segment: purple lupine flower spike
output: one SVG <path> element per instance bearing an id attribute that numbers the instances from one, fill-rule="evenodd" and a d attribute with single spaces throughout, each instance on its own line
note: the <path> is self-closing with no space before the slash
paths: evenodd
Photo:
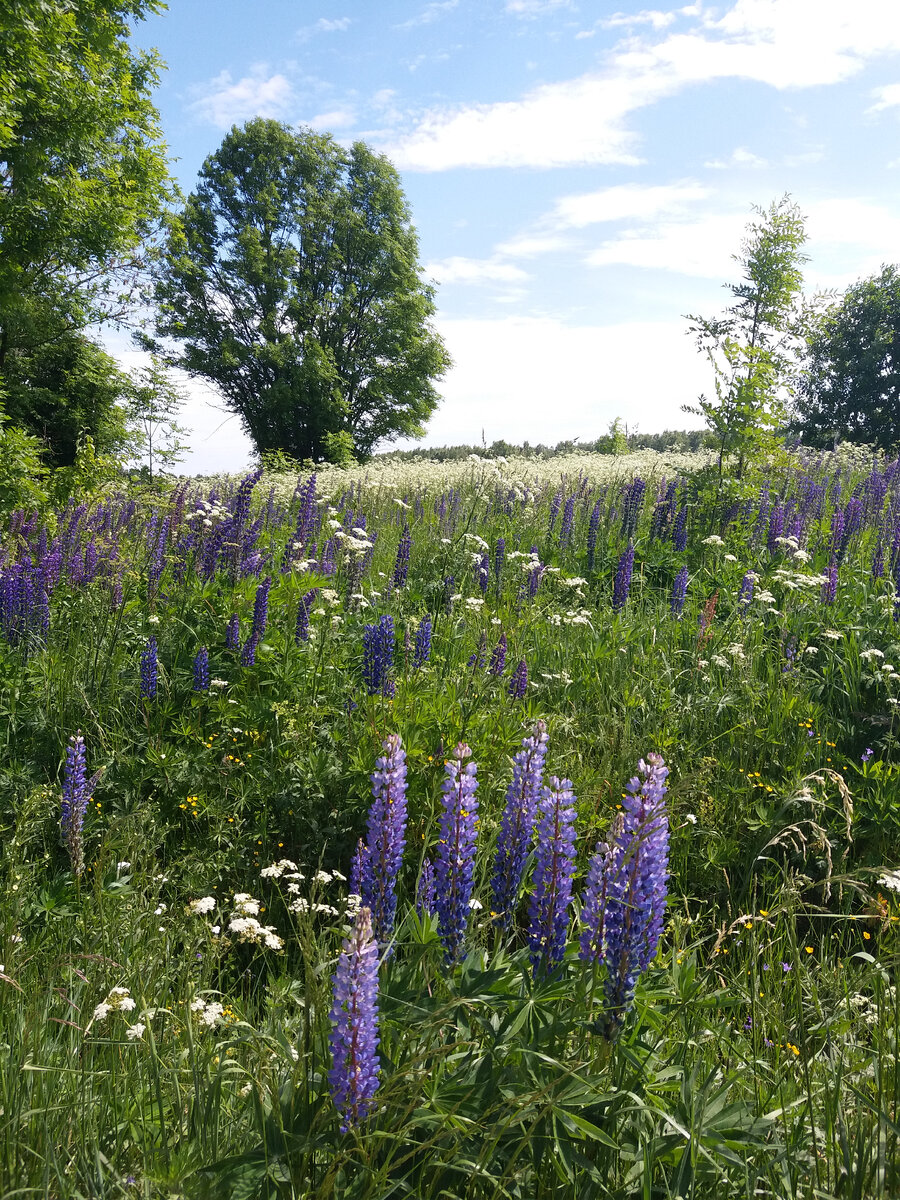
<path id="1" fill-rule="evenodd" d="M 404 528 L 399 542 L 392 579 L 393 586 L 398 589 L 403 588 L 407 582 L 409 567 L 411 544 L 411 532 L 408 523 Z"/>
<path id="2" fill-rule="evenodd" d="M 584 926 L 580 939 L 579 958 L 588 961 L 602 960 L 605 948 L 605 923 L 607 910 L 610 900 L 610 888 L 620 865 L 621 850 L 619 844 L 624 828 L 624 819 L 621 813 L 617 813 L 614 818 L 607 843 L 599 843 L 590 861 L 585 893 L 581 911 L 581 920 Z"/>
<path id="3" fill-rule="evenodd" d="M 406 796 L 406 757 L 399 734 L 392 734 L 383 743 L 384 755 L 377 759 L 375 772 L 371 776 L 373 799 L 369 812 L 365 860 L 361 877 L 362 891 L 362 904 L 370 909 L 375 937 L 382 946 L 389 941 L 393 928 L 397 904 L 396 886 L 406 840 L 407 801 Z"/>
<path id="4" fill-rule="evenodd" d="M 394 627 L 393 618 L 387 614 L 382 616 L 378 624 L 365 625 L 363 636 L 363 677 L 370 695 L 381 694 L 388 697 L 394 696 L 395 685 L 392 675 L 394 656 Z"/>
<path id="5" fill-rule="evenodd" d="M 602 500 L 598 499 L 593 507 L 589 521 L 589 526 L 587 540 L 587 562 L 588 570 L 593 570 L 594 566 L 599 522 L 602 510 Z"/>
<path id="6" fill-rule="evenodd" d="M 157 696 L 158 684 L 158 665 L 157 642 L 155 636 L 151 636 L 148 640 L 145 647 L 140 656 L 141 697 L 146 699 L 155 700 Z"/>
<path id="7" fill-rule="evenodd" d="M 688 580 L 688 568 L 685 566 L 680 569 L 675 579 L 670 600 L 670 609 L 674 616 L 679 616 L 682 614 L 685 602 Z"/>
<path id="8" fill-rule="evenodd" d="M 506 794 L 506 803 L 497 845 L 492 889 L 495 920 L 507 932 L 512 925 L 524 866 L 532 841 L 535 815 L 539 799 L 548 740 L 545 722 L 538 721 L 531 736 L 523 738 L 522 747 L 514 757 L 513 776 Z"/>
<path id="9" fill-rule="evenodd" d="M 367 853 L 365 842 L 360 838 L 357 843 L 357 847 L 351 861 L 349 881 L 349 894 L 361 896 L 363 883 L 363 878 Z"/>
<path id="10" fill-rule="evenodd" d="M 614 1038 L 620 1029 L 633 995 L 636 979 L 647 967 L 655 954 L 662 928 L 667 896 L 668 864 L 668 818 L 665 804 L 667 769 L 660 755 L 651 754 L 637 765 L 640 775 L 629 782 L 624 803 L 624 829 L 618 843 L 619 853 L 608 885 L 605 924 L 606 1002 L 607 1037 Z"/>
<path id="11" fill-rule="evenodd" d="M 299 602 L 295 631 L 295 643 L 298 645 L 309 640 L 310 611 L 319 593 L 319 588 L 312 588 L 306 592 Z"/>
<path id="12" fill-rule="evenodd" d="M 633 543 L 629 543 L 627 550 L 620 556 L 614 581 L 613 596 L 613 607 L 615 611 L 622 611 L 628 599 L 631 583 L 635 552 Z"/>
<path id="13" fill-rule="evenodd" d="M 242 647 L 240 661 L 243 666 L 251 666 L 255 664 L 256 652 L 260 643 L 260 638 L 258 634 L 252 632 Z"/>
<path id="14" fill-rule="evenodd" d="M 373 936 L 370 910 L 361 907 L 349 935 L 345 940 L 333 979 L 333 1002 L 330 1014 L 332 1025 L 330 1044 L 332 1059 L 329 1081 L 332 1097 L 341 1118 L 341 1131 L 345 1132 L 362 1121 L 371 1111 L 379 1080 L 378 1031 L 378 948 Z"/>
<path id="15" fill-rule="evenodd" d="M 487 652 L 487 637 L 485 632 L 482 631 L 476 651 L 472 653 L 467 661 L 467 666 L 476 672 L 484 668 Z"/>
<path id="16" fill-rule="evenodd" d="M 240 624 L 238 614 L 233 614 L 228 623 L 226 630 L 226 647 L 231 650 L 237 650 L 240 643 Z"/>
<path id="17" fill-rule="evenodd" d="M 262 637 L 267 624 L 269 596 L 272 580 L 268 576 L 257 588 L 255 596 L 252 630 L 251 637 L 256 637 L 257 641 Z"/>
<path id="18" fill-rule="evenodd" d="M 526 660 L 522 659 L 519 663 L 509 681 L 507 688 L 508 695 L 513 699 L 523 699 L 526 694 L 528 683 L 528 670 Z"/>
<path id="19" fill-rule="evenodd" d="M 430 657 L 432 636 L 432 622 L 430 616 L 426 614 L 422 618 L 417 628 L 412 666 L 417 669 L 425 664 Z"/>
<path id="20" fill-rule="evenodd" d="M 754 587 L 757 576 L 754 572 L 749 571 L 743 576 L 738 599 L 738 603 L 746 608 L 752 600 L 754 592 Z"/>
<path id="21" fill-rule="evenodd" d="M 492 652 L 489 667 L 489 673 L 494 676 L 499 676 L 503 674 L 506 666 L 507 644 L 506 634 L 501 632 L 500 636 Z"/>
<path id="22" fill-rule="evenodd" d="M 60 822 L 60 832 L 61 842 L 67 849 L 74 874 L 79 877 L 83 872 L 84 866 L 82 832 L 87 807 L 92 797 L 94 788 L 102 773 L 102 767 L 88 781 L 86 770 L 86 758 L 84 741 L 80 730 L 70 740 L 65 765 Z"/>
<path id="23" fill-rule="evenodd" d="M 535 856 L 534 890 L 529 911 L 529 940 L 532 964 L 535 974 L 542 970 L 551 970 L 561 962 L 564 956 L 574 869 L 575 819 L 574 794 L 569 780 L 552 777 L 548 786 L 544 786 L 539 804 L 539 821 Z"/>
<path id="24" fill-rule="evenodd" d="M 203 692 L 208 690 L 210 682 L 209 659 L 207 647 L 202 646 L 194 658 L 193 669 L 193 690 L 196 692 Z"/>
<path id="25" fill-rule="evenodd" d="M 432 915 L 435 910 L 435 898 L 434 869 L 430 859 L 424 858 L 416 889 L 416 910 L 421 918 Z"/>
<path id="26" fill-rule="evenodd" d="M 462 957 L 473 887 L 473 875 L 478 813 L 476 764 L 464 761 L 472 755 L 468 745 L 460 743 L 445 768 L 439 842 L 434 868 L 435 902 L 438 918 L 438 931 L 445 950 L 446 961 L 453 966 Z"/>
<path id="27" fill-rule="evenodd" d="M 837 561 L 833 559 L 825 573 L 826 581 L 823 586 L 822 593 L 822 599 L 824 604 L 829 605 L 833 604 L 836 598 L 838 581 L 838 565 Z"/>

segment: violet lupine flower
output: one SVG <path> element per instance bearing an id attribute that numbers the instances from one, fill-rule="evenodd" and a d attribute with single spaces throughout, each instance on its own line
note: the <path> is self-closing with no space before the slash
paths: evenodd
<path id="1" fill-rule="evenodd" d="M 349 893 L 361 897 L 367 852 L 365 843 L 361 837 L 357 843 L 357 847 L 351 861 L 349 880 Z"/>
<path id="2" fill-rule="evenodd" d="M 561 962 L 564 956 L 575 859 L 575 810 L 572 803 L 575 799 L 570 780 L 551 777 L 549 786 L 544 786 L 538 806 L 539 816 L 535 853 L 534 890 L 529 911 L 529 939 L 532 966 L 535 974 L 542 970 L 551 970 Z"/>
<path id="3" fill-rule="evenodd" d="M 488 552 L 484 551 L 481 555 L 478 561 L 475 572 L 476 580 L 482 595 L 486 595 L 488 589 L 490 576 L 490 560 Z"/>
<path id="4" fill-rule="evenodd" d="M 785 513 L 784 505 L 776 504 L 770 509 L 767 536 L 767 548 L 770 553 L 774 553 L 777 549 L 777 540 L 782 537 L 784 529 Z"/>
<path id="5" fill-rule="evenodd" d="M 844 510 L 844 520 L 840 543 L 837 553 L 838 564 L 842 562 L 851 538 L 861 529 L 864 513 L 863 503 L 855 496 L 850 498 Z"/>
<path id="6" fill-rule="evenodd" d="M 305 593 L 299 602 L 295 630 L 295 643 L 298 645 L 309 640 L 310 611 L 319 593 L 319 588 L 312 588 Z"/>
<path id="7" fill-rule="evenodd" d="M 209 689 L 210 678 L 208 650 L 206 646 L 201 646 L 194 659 L 193 666 L 193 691 L 198 692 L 203 692 Z"/>
<path id="8" fill-rule="evenodd" d="M 559 544 L 561 548 L 565 548 L 570 542 L 574 520 L 574 512 L 577 495 L 573 493 L 570 497 L 567 498 L 563 513 L 559 536 Z"/>
<path id="9" fill-rule="evenodd" d="M 329 538 L 322 547 L 322 551 L 317 562 L 317 569 L 318 573 L 327 577 L 333 576 L 336 570 L 336 566 L 334 558 L 336 546 L 336 542 L 333 538 Z"/>
<path id="10" fill-rule="evenodd" d="M 455 591 L 455 577 L 451 575 L 445 577 L 443 587 L 443 609 L 446 615 L 450 615 L 452 611 L 452 598 Z"/>
<path id="11" fill-rule="evenodd" d="M 260 637 L 256 633 L 252 632 L 241 649 L 240 661 L 242 666 L 254 666 L 256 658 L 256 652 L 260 643 Z"/>
<path id="12" fill-rule="evenodd" d="M 392 578 L 392 585 L 398 589 L 403 588 L 407 582 L 409 567 L 411 544 L 411 535 L 410 526 L 405 524 L 398 546 Z"/>
<path id="13" fill-rule="evenodd" d="M 390 940 L 396 913 L 396 885 L 406 841 L 407 800 L 406 795 L 406 757 L 399 735 L 392 734 L 383 743 L 384 755 L 376 759 L 376 770 L 371 776 L 373 801 L 368 814 L 366 852 L 361 881 L 362 904 L 371 910 L 375 938 L 383 945 Z"/>
<path id="14" fill-rule="evenodd" d="M 423 861 L 416 889 L 416 910 L 420 918 L 424 918 L 433 914 L 435 910 L 435 892 L 433 863 L 426 857 Z"/>
<path id="15" fill-rule="evenodd" d="M 378 948 L 373 936 L 370 910 L 361 907 L 349 935 L 345 940 L 333 979 L 333 1000 L 330 1017 L 333 1026 L 330 1035 L 332 1066 L 329 1075 L 331 1094 L 341 1118 L 341 1133 L 362 1122 L 372 1109 L 374 1095 L 377 1090 L 380 1063 L 378 1055 Z"/>
<path id="16" fill-rule="evenodd" d="M 467 666 L 475 672 L 483 669 L 485 664 L 487 653 L 487 637 L 485 632 L 482 631 L 476 651 L 471 654 L 467 662 Z"/>
<path id="17" fill-rule="evenodd" d="M 607 842 L 598 843 L 590 862 L 581 912 L 583 928 L 580 938 L 579 958 L 586 961 L 602 961 L 605 949 L 605 924 L 607 907 L 610 897 L 610 889 L 620 869 L 621 850 L 620 843 L 624 829 L 624 819 L 622 813 L 615 813 Z"/>
<path id="18" fill-rule="evenodd" d="M 682 614 L 685 602 L 688 580 L 688 569 L 685 565 L 679 571 L 674 581 L 670 601 L 670 609 L 673 615 L 678 616 Z"/>
<path id="19" fill-rule="evenodd" d="M 677 514 L 673 525 L 672 540 L 673 546 L 675 551 L 680 553 L 685 551 L 687 546 L 687 509 L 685 505 L 682 505 Z"/>
<path id="20" fill-rule="evenodd" d="M 391 674 L 394 660 L 394 627 L 393 618 L 387 614 L 382 616 L 378 624 L 365 625 L 363 636 L 363 676 L 370 695 L 380 694 L 389 697 L 394 695 L 395 685 Z"/>
<path id="21" fill-rule="evenodd" d="M 627 550 L 620 557 L 617 568 L 613 590 L 613 609 L 618 612 L 623 609 L 628 599 L 631 583 L 635 552 L 633 543 L 629 543 Z"/>
<path id="22" fill-rule="evenodd" d="M 563 490 L 558 490 L 552 499 L 549 512 L 548 529 L 548 538 L 552 535 L 556 519 L 562 503 Z"/>
<path id="23" fill-rule="evenodd" d="M 412 663 L 414 669 L 418 669 L 426 663 L 430 656 L 433 626 L 430 616 L 426 614 L 422 618 L 417 628 Z"/>
<path id="24" fill-rule="evenodd" d="M 753 572 L 748 571 L 743 577 L 739 593 L 738 603 L 746 608 L 752 601 L 756 576 Z"/>
<path id="25" fill-rule="evenodd" d="M 522 658 L 511 677 L 508 684 L 507 691 L 510 698 L 516 700 L 525 698 L 528 684 L 528 670 L 526 660 Z"/>
<path id="26" fill-rule="evenodd" d="M 540 561 L 538 555 L 538 548 L 532 545 L 531 550 L 532 561 L 537 565 L 532 567 L 528 573 L 528 595 L 530 600 L 534 600 L 536 596 L 546 568 Z"/>
<path id="27" fill-rule="evenodd" d="M 540 795 L 548 739 L 545 722 L 538 721 L 531 735 L 523 739 L 522 746 L 513 759 L 513 775 L 506 794 L 506 803 L 497 845 L 492 887 L 495 921 L 505 932 L 510 929 L 514 919 L 517 898 L 525 863 L 532 841 L 535 815 Z"/>
<path id="28" fill-rule="evenodd" d="M 233 614 L 228 623 L 226 630 L 226 648 L 233 650 L 238 649 L 240 642 L 240 624 L 238 614 Z"/>
<path id="29" fill-rule="evenodd" d="M 668 818 L 665 806 L 667 769 L 660 755 L 651 754 L 637 765 L 640 775 L 629 782 L 624 803 L 624 826 L 608 883 L 605 909 L 606 1017 L 607 1036 L 611 1039 L 617 1035 L 633 996 L 635 982 L 654 957 L 662 930 L 667 894 L 668 864 Z"/>
<path id="30" fill-rule="evenodd" d="M 151 636 L 148 640 L 145 647 L 140 656 L 140 684 L 141 696 L 146 699 L 155 700 L 157 696 L 158 684 L 158 664 L 157 641 L 155 636 Z"/>
<path id="31" fill-rule="evenodd" d="M 505 633 L 501 633 L 498 640 L 492 651 L 489 666 L 489 673 L 494 676 L 501 676 L 505 670 L 507 650 L 507 639 Z"/>
<path id="32" fill-rule="evenodd" d="M 598 499 L 595 504 L 589 519 L 589 525 L 587 539 L 587 562 L 588 570 L 593 570 L 594 566 L 599 522 L 602 509 L 602 500 Z"/>
<path id="33" fill-rule="evenodd" d="M 435 905 L 438 917 L 438 932 L 444 946 L 446 962 L 454 966 L 462 957 L 473 887 L 473 873 L 478 820 L 476 763 L 463 761 L 471 756 L 471 749 L 464 743 L 459 743 L 445 767 L 439 840 L 434 867 Z"/>
<path id="34" fill-rule="evenodd" d="M 495 586 L 497 593 L 499 594 L 501 583 L 502 572 L 505 561 L 506 549 L 506 540 L 502 537 L 498 537 L 495 547 L 494 554 L 494 564 Z"/>
<path id="35" fill-rule="evenodd" d="M 876 546 L 873 556 L 871 570 L 872 577 L 876 580 L 884 576 L 884 551 L 882 542 L 879 540 Z"/>
<path id="36" fill-rule="evenodd" d="M 632 539 L 636 531 L 643 505 L 646 488 L 646 484 L 644 480 L 636 476 L 631 483 L 625 490 L 623 506 L 621 531 L 624 538 Z"/>
<path id="37" fill-rule="evenodd" d="M 822 589 L 822 600 L 824 604 L 829 605 L 833 604 L 836 599 L 838 579 L 838 566 L 836 561 L 832 560 L 825 572 L 826 580 Z"/>
<path id="38" fill-rule="evenodd" d="M 66 754 L 60 820 L 60 841 L 67 849 L 74 874 L 80 877 L 84 868 L 82 835 L 85 815 L 95 787 L 102 773 L 102 768 L 87 780 L 86 759 L 84 740 L 80 730 L 71 738 Z"/>
<path id="39" fill-rule="evenodd" d="M 252 630 L 251 637 L 261 638 L 265 630 L 267 623 L 269 599 L 269 594 L 272 583 L 271 577 L 267 577 L 258 587 L 255 594 Z"/>

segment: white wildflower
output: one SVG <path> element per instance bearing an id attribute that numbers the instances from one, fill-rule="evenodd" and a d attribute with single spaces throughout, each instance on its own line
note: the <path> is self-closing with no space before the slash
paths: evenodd
<path id="1" fill-rule="evenodd" d="M 130 1040 L 138 1040 L 142 1038 L 147 1026 L 141 1022 L 137 1022 L 133 1025 L 129 1026 L 126 1030 L 126 1037 Z"/>
<path id="2" fill-rule="evenodd" d="M 716 547 L 724 545 L 723 539 L 717 535 L 711 535 L 702 540 L 702 544 Z"/>
<path id="3" fill-rule="evenodd" d="M 900 869 L 890 869 L 883 875 L 879 877 L 878 882 L 881 886 L 893 891 L 900 892 Z"/>
<path id="4" fill-rule="evenodd" d="M 212 912 L 216 907 L 217 902 L 215 898 L 210 895 L 205 897 L 193 900 L 187 905 L 187 910 L 190 915 L 203 915 Z"/>

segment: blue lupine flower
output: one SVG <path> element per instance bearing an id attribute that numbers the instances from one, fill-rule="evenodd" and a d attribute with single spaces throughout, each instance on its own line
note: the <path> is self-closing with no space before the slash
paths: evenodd
<path id="1" fill-rule="evenodd" d="M 523 699 L 526 694 L 528 683 L 528 670 L 526 660 L 522 659 L 511 676 L 507 687 L 507 691 L 510 698 L 515 699 Z"/>
<path id="2" fill-rule="evenodd" d="M 743 576 L 738 599 L 738 603 L 745 607 L 749 605 L 753 598 L 756 576 L 754 572 L 749 571 Z"/>
<path id="3" fill-rule="evenodd" d="M 260 637 L 256 633 L 252 632 L 241 649 L 240 661 L 243 666 L 251 666 L 255 664 L 256 652 L 260 643 Z"/>
<path id="4" fill-rule="evenodd" d="M 506 550 L 506 543 L 504 537 L 498 537 L 495 545 L 494 556 L 494 564 L 495 584 L 498 595 L 499 594 L 501 583 L 502 572 L 505 560 Z"/>
<path id="5" fill-rule="evenodd" d="M 505 672 L 507 649 L 507 639 L 505 633 L 501 632 L 498 640 L 492 651 L 489 668 L 489 673 L 494 676 L 500 676 Z"/>
<path id="6" fill-rule="evenodd" d="M 569 780 L 552 777 L 548 786 L 544 786 L 539 804 L 539 818 L 535 852 L 534 888 L 529 911 L 529 940 L 532 964 L 535 974 L 542 970 L 551 970 L 563 960 L 574 871 L 575 819 L 574 794 Z"/>
<path id="7" fill-rule="evenodd" d="M 624 824 L 607 889 L 605 916 L 606 1016 L 607 1036 L 616 1037 L 632 999 L 636 979 L 647 967 L 655 954 L 662 928 L 667 896 L 668 862 L 668 819 L 665 804 L 667 770 L 661 757 L 652 753 L 637 765 L 640 775 L 629 782 L 624 803 Z"/>
<path id="8" fill-rule="evenodd" d="M 341 1131 L 345 1132 L 363 1120 L 371 1111 L 378 1082 L 380 1063 L 378 1053 L 378 948 L 373 936 L 370 910 L 362 906 L 357 915 L 349 936 L 345 939 L 333 979 L 333 1003 L 330 1012 L 332 1027 L 330 1038 L 332 1065 L 329 1075 L 331 1093 L 336 1107 L 341 1116 Z"/>
<path id="9" fill-rule="evenodd" d="M 574 519 L 574 512 L 577 495 L 573 493 L 567 500 L 564 508 L 559 537 L 559 544 L 562 549 L 570 543 Z"/>
<path id="10" fill-rule="evenodd" d="M 363 676 L 370 695 L 381 694 L 389 697 L 394 695 L 395 686 L 392 674 L 394 655 L 394 627 L 393 618 L 387 614 L 382 616 L 378 624 L 365 625 L 363 636 Z"/>
<path id="11" fill-rule="evenodd" d="M 487 654 L 487 637 L 485 632 L 482 632 L 476 650 L 469 657 L 467 661 L 467 667 L 471 668 L 474 672 L 480 671 L 484 668 Z"/>
<path id="12" fill-rule="evenodd" d="M 444 946 L 446 962 L 456 964 L 462 956 L 469 915 L 469 903 L 472 897 L 478 804 L 475 794 L 477 787 L 477 766 L 464 761 L 472 755 L 468 745 L 460 743 L 445 767 L 439 839 L 434 867 L 435 905 L 438 917 L 438 932 Z"/>
<path id="13" fill-rule="evenodd" d="M 361 897 L 367 852 L 365 842 L 360 837 L 351 862 L 349 880 L 349 894 Z"/>
<path id="14" fill-rule="evenodd" d="M 549 512 L 548 529 L 548 539 L 552 534 L 556 519 L 562 503 L 563 492 L 560 488 L 556 493 L 552 499 Z"/>
<path id="15" fill-rule="evenodd" d="M 608 842 L 597 844 L 595 853 L 590 860 L 586 887 L 581 910 L 582 932 L 580 939 L 579 958 L 588 961 L 602 961 L 606 947 L 605 924 L 607 909 L 611 899 L 610 892 L 620 868 L 621 852 L 620 842 L 624 829 L 624 819 L 622 813 L 616 813 L 610 830 Z M 618 902 L 621 898 L 617 891 L 616 896 Z"/>
<path id="16" fill-rule="evenodd" d="M 319 588 L 312 588 L 306 592 L 299 602 L 295 630 L 295 643 L 298 645 L 309 640 L 310 613 L 313 605 L 319 594 Z"/>
<path id="17" fill-rule="evenodd" d="M 672 540 L 675 551 L 680 553 L 685 551 L 687 544 L 687 508 L 683 504 L 676 517 L 673 525 Z"/>
<path id="18" fill-rule="evenodd" d="M 822 593 L 822 599 L 824 604 L 829 605 L 833 604 L 836 598 L 838 579 L 838 568 L 837 561 L 833 560 L 825 571 L 826 581 L 823 586 Z"/>
<path id="19" fill-rule="evenodd" d="M 226 630 L 226 648 L 233 650 L 237 650 L 240 643 L 240 624 L 238 614 L 233 614 L 228 623 Z"/>
<path id="20" fill-rule="evenodd" d="M 87 807 L 92 797 L 94 788 L 102 773 L 102 769 L 98 771 L 88 780 L 86 769 L 86 758 L 84 741 L 80 730 L 71 738 L 66 754 L 60 820 L 60 840 L 67 849 L 74 874 L 80 876 L 84 868 L 82 832 Z"/>
<path id="21" fill-rule="evenodd" d="M 622 554 L 619 560 L 615 577 L 613 591 L 613 607 L 615 611 L 622 611 L 628 599 L 631 583 L 634 562 L 635 552 L 633 543 L 629 543 L 627 550 Z"/>
<path id="22" fill-rule="evenodd" d="M 670 610 L 675 616 L 680 616 L 683 611 L 686 595 L 688 580 L 688 569 L 685 565 L 679 571 L 674 581 L 670 601 Z"/>
<path id="23" fill-rule="evenodd" d="M 535 816 L 540 795 L 548 739 L 545 722 L 538 721 L 531 735 L 523 739 L 522 746 L 513 759 L 513 776 L 506 794 L 506 803 L 497 845 L 492 888 L 495 919 L 504 930 L 509 930 L 513 922 L 518 894 L 525 862 L 531 846 Z"/>
<path id="24" fill-rule="evenodd" d="M 777 540 L 782 537 L 784 529 L 785 511 L 784 506 L 780 504 L 776 504 L 770 509 L 767 537 L 767 548 L 771 554 L 777 550 Z"/>
<path id="25" fill-rule="evenodd" d="M 426 614 L 422 618 L 417 628 L 413 658 L 413 667 L 417 669 L 426 663 L 430 657 L 432 636 L 432 622 L 430 616 Z"/>
<path id="26" fill-rule="evenodd" d="M 432 915 L 435 910 L 435 898 L 434 871 L 432 861 L 426 857 L 423 861 L 416 889 L 416 910 L 421 918 Z"/>
<path id="27" fill-rule="evenodd" d="M 382 945 L 389 941 L 393 928 L 397 903 L 396 886 L 406 840 L 407 801 L 406 796 L 406 757 L 399 735 L 392 734 L 383 743 L 384 755 L 377 759 L 375 772 L 371 776 L 373 799 L 368 816 L 366 851 L 361 880 L 362 904 L 370 909 L 375 937 Z"/>
<path id="28" fill-rule="evenodd" d="M 148 640 L 145 647 L 140 656 L 141 697 L 152 700 L 157 698 L 158 680 L 158 666 L 157 643 L 155 636 L 151 636 Z"/>
<path id="29" fill-rule="evenodd" d="M 623 505 L 621 533 L 624 538 L 631 539 L 636 532 L 644 500 L 646 485 L 644 480 L 636 476 L 626 489 Z"/>
<path id="30" fill-rule="evenodd" d="M 478 560 L 475 571 L 476 581 L 482 594 L 486 595 L 489 586 L 490 570 L 490 560 L 488 552 L 483 552 Z"/>
<path id="31" fill-rule="evenodd" d="M 593 570 L 594 566 L 599 521 L 602 509 L 602 500 L 598 499 L 595 504 L 589 519 L 589 526 L 587 538 L 587 565 L 589 570 Z"/>
<path id="32" fill-rule="evenodd" d="M 195 656 L 193 666 L 193 690 L 196 692 L 203 692 L 208 690 L 210 680 L 209 663 L 209 659 L 207 647 L 202 646 Z"/>
<path id="33" fill-rule="evenodd" d="M 411 544 L 411 532 L 408 524 L 404 526 L 398 546 L 392 578 L 393 587 L 400 589 L 404 587 L 408 578 Z"/>
<path id="34" fill-rule="evenodd" d="M 267 624 L 269 597 L 272 582 L 271 577 L 267 577 L 257 588 L 255 596 L 252 629 L 251 636 L 255 636 L 257 640 L 261 639 Z"/>

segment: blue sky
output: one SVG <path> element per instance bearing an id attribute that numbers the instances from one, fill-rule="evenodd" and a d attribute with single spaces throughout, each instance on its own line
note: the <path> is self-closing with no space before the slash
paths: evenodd
<path id="1" fill-rule="evenodd" d="M 900 3 L 896 0 L 741 0 L 652 8 L 573 0 L 171 0 L 168 11 L 136 26 L 134 41 L 158 48 L 167 64 L 156 98 L 182 189 L 192 190 L 199 167 L 231 127 L 258 115 L 315 127 L 347 142 L 360 138 L 387 154 L 400 171 L 419 234 L 425 273 L 439 284 L 437 321 L 456 364 L 439 386 L 444 399 L 422 444 L 596 438 L 616 415 L 646 431 L 697 424 L 680 409 L 712 384 L 708 366 L 685 333 L 687 311 L 712 315 L 722 307 L 749 211 L 789 191 L 807 216 L 807 291 L 842 287 L 900 257 Z M 228 419 L 203 387 L 192 383 L 184 420 L 192 429 L 188 470 L 239 469 L 251 455 L 237 418 Z M 129 364 L 138 358 L 116 339 L 110 343 Z"/>

